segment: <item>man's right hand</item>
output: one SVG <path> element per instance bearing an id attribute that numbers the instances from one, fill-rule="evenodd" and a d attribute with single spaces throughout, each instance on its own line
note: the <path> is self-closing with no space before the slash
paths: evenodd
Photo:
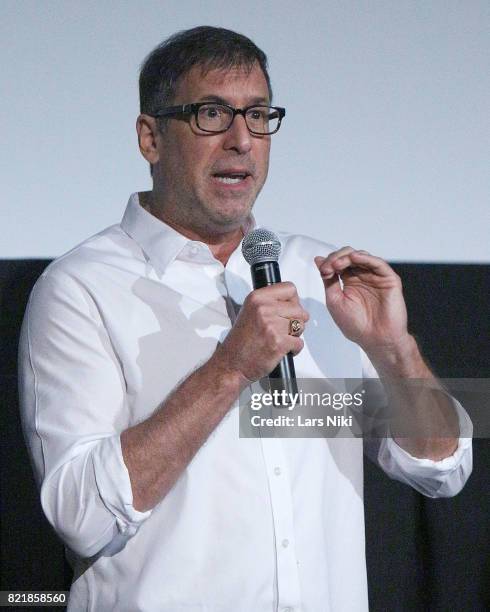
<path id="1" fill-rule="evenodd" d="M 257 380 L 269 374 L 284 356 L 289 352 L 296 356 L 305 345 L 302 339 L 289 334 L 291 319 L 298 319 L 304 324 L 310 319 L 307 311 L 301 306 L 295 285 L 290 282 L 283 282 L 252 291 L 246 298 L 233 327 L 224 341 L 217 349 L 211 360 L 216 361 L 239 374 L 245 379 L 244 383 Z"/>

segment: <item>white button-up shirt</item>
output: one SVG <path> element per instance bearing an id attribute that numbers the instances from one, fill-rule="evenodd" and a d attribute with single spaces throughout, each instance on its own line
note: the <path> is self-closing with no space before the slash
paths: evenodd
<path id="1" fill-rule="evenodd" d="M 240 305 L 251 290 L 250 269 L 237 248 L 225 268 L 203 243 L 188 240 L 142 208 L 135 193 L 130 199 L 122 222 L 97 234 L 52 263 L 37 282 L 29 300 L 20 342 L 20 395 L 24 429 L 40 487 L 43 510 L 69 550 L 76 566 L 68 610 L 72 611 L 223 612 L 335 612 L 368 610 L 364 542 L 362 440 L 353 438 L 315 439 L 240 438 L 237 402 L 205 442 L 165 498 L 147 513 L 134 510 L 129 476 L 121 454 L 120 432 L 150 416 L 178 383 L 209 358 L 230 329 Z M 330 246 L 302 236 L 279 234 L 283 247 L 280 263 L 283 279 L 293 281 L 311 318 L 304 335 L 305 349 L 294 359 L 298 378 L 353 378 L 374 374 L 357 346 L 343 338 L 324 305 L 324 288 L 312 257 L 330 252 Z M 412 458 L 390 439 L 382 441 L 377 458 L 386 473 L 433 497 L 458 493 L 471 471 L 471 440 L 464 438 L 453 456 L 438 462 Z"/>

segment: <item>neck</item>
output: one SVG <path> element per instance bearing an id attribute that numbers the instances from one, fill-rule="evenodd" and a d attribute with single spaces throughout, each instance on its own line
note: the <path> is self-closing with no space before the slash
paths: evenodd
<path id="1" fill-rule="evenodd" d="M 214 257 L 225 266 L 227 263 L 232 253 L 240 243 L 244 235 L 242 227 L 235 228 L 223 231 L 213 231 L 192 227 L 188 224 L 184 224 L 172 218 L 154 204 L 154 200 L 152 191 L 138 193 L 140 203 L 146 210 L 178 232 L 191 240 L 203 242 L 208 245 Z"/>

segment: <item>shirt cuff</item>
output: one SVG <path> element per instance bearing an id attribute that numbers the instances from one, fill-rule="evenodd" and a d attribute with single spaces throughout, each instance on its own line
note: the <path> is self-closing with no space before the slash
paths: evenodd
<path id="1" fill-rule="evenodd" d="M 98 489 L 103 503 L 114 516 L 120 533 L 130 537 L 135 534 L 139 527 L 152 513 L 152 509 L 144 512 L 140 512 L 134 508 L 131 484 L 128 471 L 123 459 L 120 438 L 119 434 L 103 439 L 93 451 L 93 458 L 94 470 Z"/>
<path id="2" fill-rule="evenodd" d="M 378 459 L 380 465 L 390 476 L 410 485 L 423 494 L 430 497 L 449 497 L 458 493 L 464 485 L 472 470 L 472 437 L 473 428 L 470 418 L 457 400 L 451 398 L 458 416 L 459 426 L 461 433 L 456 450 L 452 455 L 438 461 L 425 458 L 414 457 L 398 445 L 393 438 L 389 437 L 383 439 L 379 448 Z"/>

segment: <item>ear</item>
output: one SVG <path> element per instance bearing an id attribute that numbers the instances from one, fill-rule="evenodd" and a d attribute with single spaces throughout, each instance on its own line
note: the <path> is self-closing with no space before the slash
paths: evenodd
<path id="1" fill-rule="evenodd" d="M 138 136 L 139 149 L 144 158 L 151 164 L 156 164 L 159 160 L 159 156 L 157 144 L 157 140 L 159 136 L 159 132 L 156 120 L 155 118 L 145 114 L 140 114 L 136 121 L 136 129 Z"/>

